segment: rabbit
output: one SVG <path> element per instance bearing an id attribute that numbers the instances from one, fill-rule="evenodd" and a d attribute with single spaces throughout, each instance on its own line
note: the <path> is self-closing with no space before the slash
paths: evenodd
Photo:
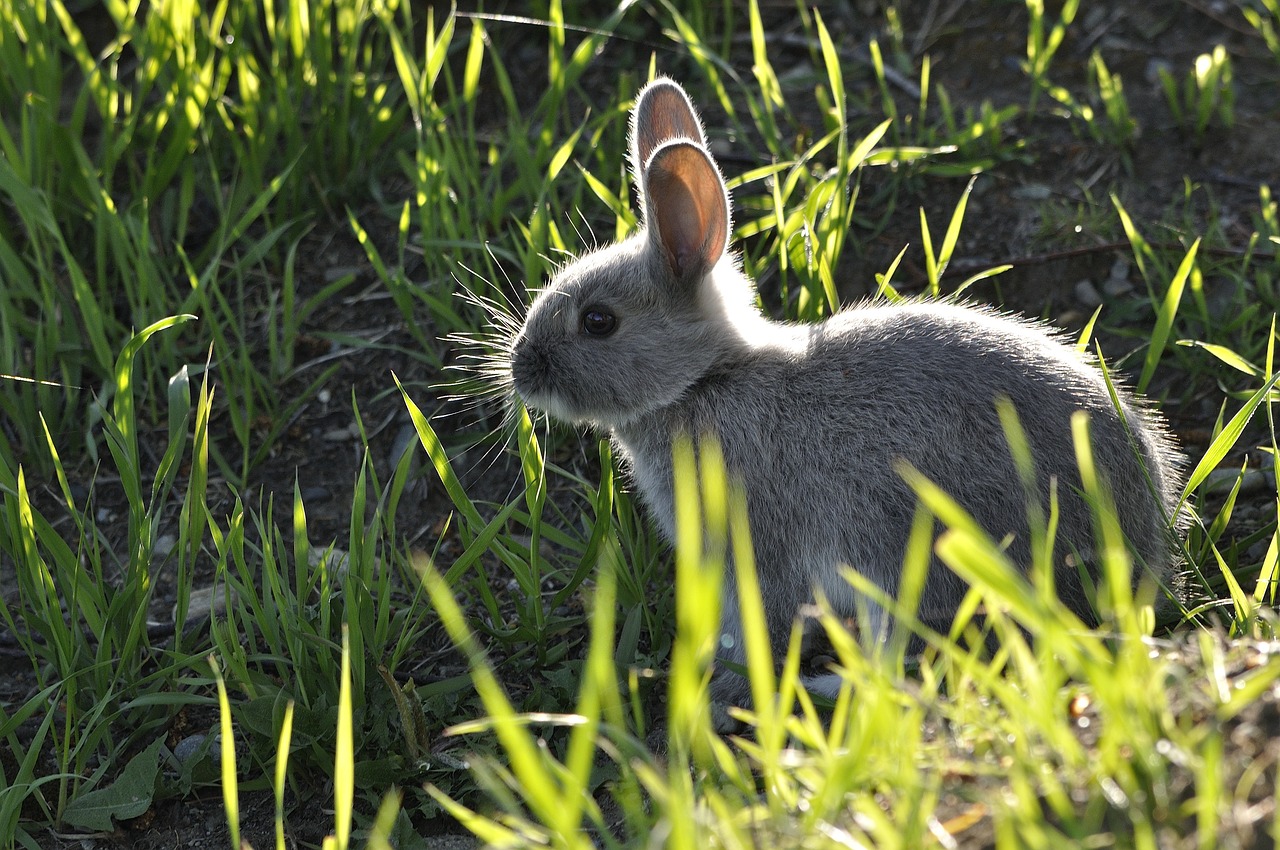
<path id="1" fill-rule="evenodd" d="M 1076 410 L 1088 413 L 1097 468 L 1104 472 L 1136 561 L 1163 582 L 1175 568 L 1180 462 L 1174 443 L 1156 412 L 1121 389 L 1115 405 L 1099 368 L 1046 326 L 983 306 L 926 300 L 852 306 L 814 324 L 781 323 L 761 314 L 754 287 L 730 251 L 730 199 L 693 105 L 678 83 L 660 76 L 640 91 L 630 118 L 630 162 L 644 219 L 638 233 L 567 263 L 532 301 L 507 350 L 511 388 L 530 410 L 606 432 L 642 501 L 668 541 L 675 540 L 672 444 L 678 437 L 718 439 L 727 470 L 743 486 L 770 641 L 777 658 L 785 652 L 794 618 L 821 592 L 841 617 L 869 613 L 839 571 L 846 564 L 889 594 L 895 593 L 917 500 L 897 469 L 905 461 L 950 494 L 1024 566 L 1030 561 L 1026 495 L 998 416 L 997 399 L 1010 399 L 1031 445 L 1042 506 L 1055 486 L 1060 505 L 1055 557 L 1056 588 L 1065 605 L 1089 621 L 1094 618 L 1072 556 L 1087 558 L 1093 544 L 1093 514 L 1083 498 L 1069 421 Z M 968 588 L 934 559 L 925 582 L 918 615 L 926 622 L 949 623 Z M 727 569 L 718 658 L 738 665 L 745 659 L 731 568 Z M 750 686 L 722 664 L 712 679 L 712 698 L 720 704 L 746 705 Z M 806 683 L 812 691 L 834 697 L 839 678 L 821 675 Z M 871 605 L 867 627 L 876 635 L 886 615 Z"/>

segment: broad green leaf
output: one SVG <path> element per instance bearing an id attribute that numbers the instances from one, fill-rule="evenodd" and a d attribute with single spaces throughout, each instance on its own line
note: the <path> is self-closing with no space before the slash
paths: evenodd
<path id="1" fill-rule="evenodd" d="M 63 811 L 63 820 L 74 826 L 98 832 L 111 833 L 116 829 L 115 820 L 126 820 L 138 817 L 149 809 L 153 801 L 160 762 L 160 753 L 165 743 L 162 736 L 131 759 L 114 782 L 103 788 L 92 790 L 71 800 Z"/>

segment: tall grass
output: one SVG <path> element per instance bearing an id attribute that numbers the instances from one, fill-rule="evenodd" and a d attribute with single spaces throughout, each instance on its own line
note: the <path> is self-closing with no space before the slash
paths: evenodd
<path id="1" fill-rule="evenodd" d="M 154 384 L 214 342 L 215 360 L 237 402 L 230 407 L 245 454 L 252 439 L 246 421 L 264 413 L 286 418 L 271 387 L 292 364 L 275 359 L 276 372 L 262 371 L 242 357 L 254 338 L 262 280 L 274 279 L 288 244 L 299 236 L 314 207 L 336 204 L 378 173 L 374 167 L 403 131 L 408 105 L 389 80 L 381 32 L 396 22 L 400 4 L 313 3 L 297 5 L 173 2 L 140 13 L 136 2 L 103 5 L 90 37 L 80 27 L 90 16 L 71 12 L 60 2 L 23 2 L 0 9 L 0 105 L 7 119 L 0 128 L 0 193 L 15 215 L 0 225 L 0 265 L 5 277 L 0 337 L 5 339 L 0 375 L 36 377 L 32 382 L 9 380 L 1 403 L 19 435 L 39 434 L 41 413 L 59 441 L 74 433 L 90 393 L 112 394 L 114 353 L 129 339 L 131 328 L 144 327 L 178 310 L 199 311 L 206 320 L 195 335 L 172 335 L 158 344 L 154 363 L 143 364 L 145 384 Z M 298 330 L 291 314 L 284 321 L 286 352 Z M 226 470 L 245 476 L 250 458 Z M 37 451 L 28 461 L 48 470 Z M 21 439 L 12 450 L 38 443 Z M 399 25 L 412 24 L 405 9 Z"/>

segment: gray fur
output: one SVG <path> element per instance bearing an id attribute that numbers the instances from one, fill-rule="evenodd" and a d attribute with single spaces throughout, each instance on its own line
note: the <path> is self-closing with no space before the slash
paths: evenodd
<path id="1" fill-rule="evenodd" d="M 1092 515 L 1082 498 L 1069 423 L 1075 410 L 1089 413 L 1094 453 L 1119 505 L 1122 527 L 1140 563 L 1164 580 L 1177 562 L 1169 518 L 1176 508 L 1180 471 L 1173 445 L 1156 413 L 1124 394 L 1117 412 L 1098 368 L 1046 327 L 983 307 L 924 301 L 854 307 L 811 326 L 777 323 L 758 313 L 753 285 L 725 252 L 730 201 L 687 98 L 675 83 L 660 78 L 641 91 L 633 114 L 632 157 L 647 226 L 619 244 L 589 254 L 560 271 L 532 305 L 510 351 L 514 390 L 527 404 L 556 418 L 606 431 L 651 513 L 669 540 L 674 538 L 671 449 L 677 435 L 718 438 L 730 472 L 745 485 L 760 582 L 775 652 L 783 652 L 794 616 L 819 587 L 842 616 L 858 613 L 851 590 L 837 572 L 846 563 L 891 594 L 895 592 L 916 499 L 894 468 L 904 460 L 949 492 L 997 539 L 1010 534 L 1013 560 L 1028 563 L 1026 500 L 994 406 L 998 398 L 1010 398 L 1031 443 L 1043 505 L 1054 482 L 1060 503 L 1057 562 L 1073 551 L 1087 558 L 1093 542 Z M 955 575 L 936 564 L 930 571 L 920 608 L 921 619 L 945 626 L 966 591 Z M 722 657 L 741 662 L 742 643 L 732 586 L 724 604 Z M 1067 605 L 1086 618 L 1092 616 L 1074 566 L 1059 566 L 1056 586 Z M 714 683 L 717 700 L 740 704 L 748 691 L 738 676 L 719 675 Z M 585 332 L 582 318 L 589 307 L 616 317 L 614 332 L 601 338 Z"/>

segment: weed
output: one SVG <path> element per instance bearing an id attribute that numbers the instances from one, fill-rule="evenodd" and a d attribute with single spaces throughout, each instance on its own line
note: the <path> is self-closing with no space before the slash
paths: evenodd
<path id="1" fill-rule="evenodd" d="M 1212 51 L 1198 56 L 1184 78 L 1181 87 L 1171 72 L 1164 68 L 1157 69 L 1167 104 L 1176 121 L 1191 132 L 1196 146 L 1203 143 L 1206 131 L 1214 124 L 1230 129 L 1234 120 L 1233 72 L 1230 58 L 1223 45 L 1216 45 Z"/>
<path id="2" fill-rule="evenodd" d="M 1089 98 L 1087 102 L 1077 101 L 1068 90 L 1060 86 L 1050 87 L 1049 94 L 1066 108 L 1068 114 L 1081 120 L 1094 140 L 1112 145 L 1121 151 L 1128 165 L 1130 150 L 1136 139 L 1139 128 L 1130 111 L 1120 76 L 1112 73 L 1105 63 L 1100 52 L 1095 50 L 1090 59 Z"/>
<path id="3" fill-rule="evenodd" d="M 1259 0 L 1260 9 L 1252 6 L 1242 6 L 1241 11 L 1247 22 L 1263 39 L 1266 46 L 1279 63 L 1280 61 L 1280 3 L 1275 0 Z"/>
<path id="4" fill-rule="evenodd" d="M 1066 34 L 1067 29 L 1074 20 L 1079 8 L 1079 0 L 1068 0 L 1063 5 L 1058 18 L 1046 29 L 1047 20 L 1043 0 L 1026 0 L 1029 22 L 1026 43 L 1026 59 L 1023 64 L 1023 69 L 1031 78 L 1032 87 L 1028 111 L 1034 114 L 1039 94 L 1049 88 L 1048 70 Z"/>

